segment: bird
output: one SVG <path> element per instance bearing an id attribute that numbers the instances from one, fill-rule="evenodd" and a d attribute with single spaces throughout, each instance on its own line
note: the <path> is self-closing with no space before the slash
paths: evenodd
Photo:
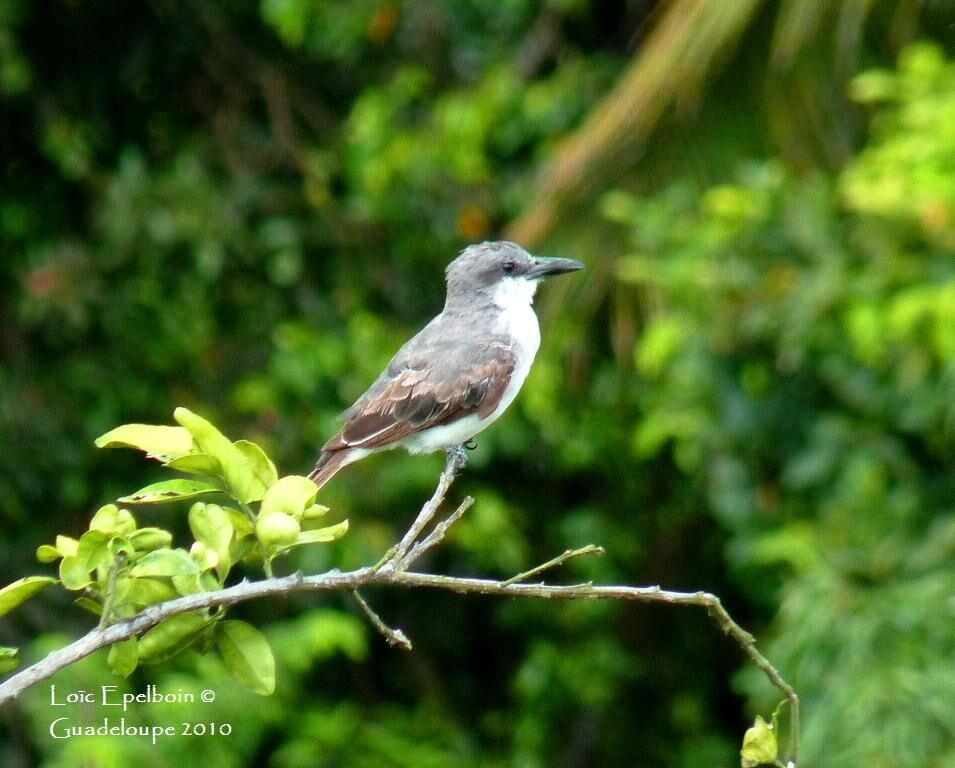
<path id="1" fill-rule="evenodd" d="M 473 447 L 472 438 L 495 422 L 515 399 L 528 374 L 540 345 L 540 328 L 532 302 L 541 279 L 581 270 L 585 265 L 574 259 L 533 256 L 520 246 L 510 241 L 489 241 L 466 246 L 445 270 L 446 298 L 442 311 L 400 348 L 377 379 L 339 418 L 344 422 L 339 432 L 325 443 L 309 477 L 320 489 L 343 467 L 380 451 L 402 447 L 412 454 L 459 450 L 461 446 Z"/>

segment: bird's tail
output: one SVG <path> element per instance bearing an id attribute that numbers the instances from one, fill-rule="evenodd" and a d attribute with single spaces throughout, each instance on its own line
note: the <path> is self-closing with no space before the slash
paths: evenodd
<path id="1" fill-rule="evenodd" d="M 336 450 L 332 451 L 326 450 L 321 453 L 313 469 L 308 476 L 320 489 L 325 484 L 345 465 L 348 451 L 342 450 Z"/>

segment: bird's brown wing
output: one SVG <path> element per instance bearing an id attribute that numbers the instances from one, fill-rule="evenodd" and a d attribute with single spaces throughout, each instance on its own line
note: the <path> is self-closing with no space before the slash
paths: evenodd
<path id="1" fill-rule="evenodd" d="M 360 399 L 341 415 L 346 422 L 341 432 L 326 443 L 323 450 L 334 451 L 349 448 L 385 448 L 412 434 L 476 413 L 483 419 L 493 413 L 501 400 L 515 368 L 515 359 L 511 349 L 499 339 L 490 340 L 465 354 L 459 348 L 430 348 L 427 354 L 406 357 L 393 363 Z M 436 366 L 433 361 L 445 361 Z"/>

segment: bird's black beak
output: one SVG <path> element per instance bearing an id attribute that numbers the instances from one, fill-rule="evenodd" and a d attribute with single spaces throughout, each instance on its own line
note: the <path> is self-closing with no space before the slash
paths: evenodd
<path id="1" fill-rule="evenodd" d="M 532 265 L 528 271 L 527 276 L 533 279 L 540 279 L 560 274 L 568 273 L 580 270 L 584 268 L 584 264 L 576 260 L 563 258 L 538 257 L 534 257 Z"/>

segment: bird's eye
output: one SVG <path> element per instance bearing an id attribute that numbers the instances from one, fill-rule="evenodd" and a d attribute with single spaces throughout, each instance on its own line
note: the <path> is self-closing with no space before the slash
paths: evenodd
<path id="1" fill-rule="evenodd" d="M 505 274 L 511 274 L 515 271 L 516 267 L 516 263 L 513 261 L 507 261 L 503 264 L 502 268 Z"/>

